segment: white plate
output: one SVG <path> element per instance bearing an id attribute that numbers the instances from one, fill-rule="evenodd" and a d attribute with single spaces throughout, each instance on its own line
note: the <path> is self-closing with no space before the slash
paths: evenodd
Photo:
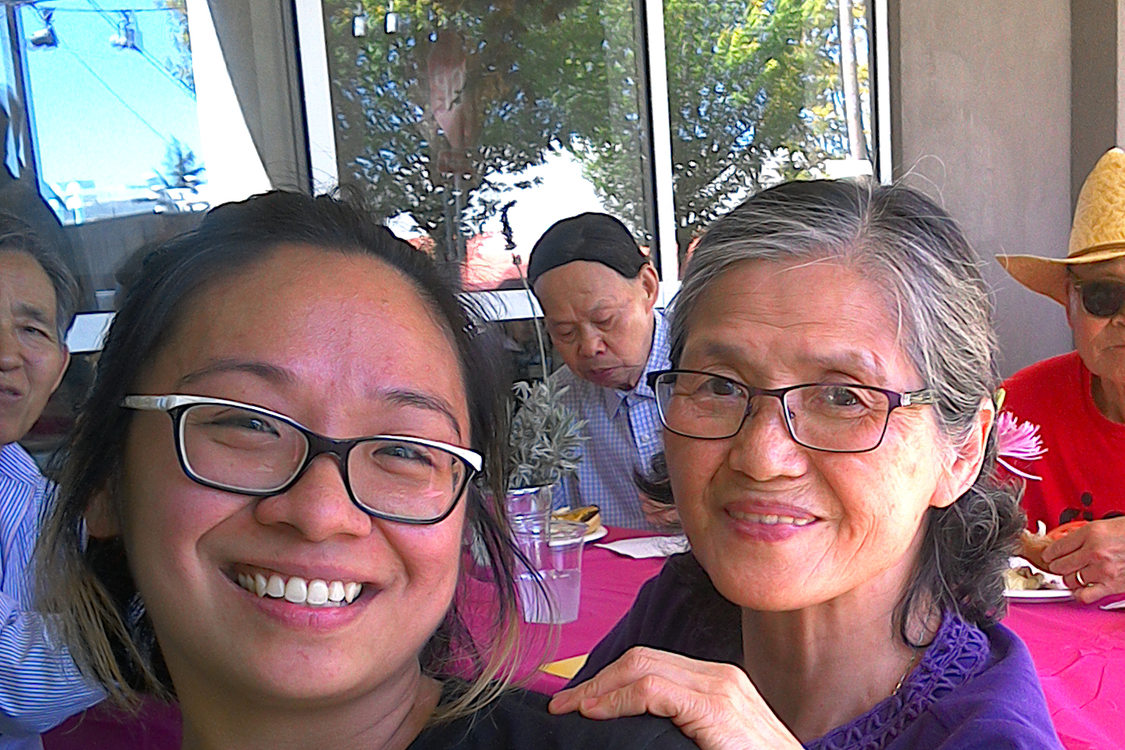
<path id="1" fill-rule="evenodd" d="M 1008 599 L 1016 601 L 1041 602 L 1046 601 L 1056 601 L 1073 599 L 1073 595 L 1069 590 L 1049 589 L 1017 590 L 1005 589 L 1004 594 Z"/>
<path id="2" fill-rule="evenodd" d="M 1005 589 L 1004 594 L 1009 600 L 1028 601 L 1034 602 L 1067 600 L 1074 598 L 1070 589 L 1060 588 L 1022 589 Z M 1021 557 L 1011 556 L 1008 564 L 1012 568 L 1027 566 L 1046 577 L 1050 581 L 1062 582 L 1062 577 L 1042 570 Z"/>
<path id="3" fill-rule="evenodd" d="M 605 537 L 608 533 L 608 529 L 604 526 L 601 526 L 596 529 L 584 535 L 583 540 L 585 542 L 591 542 Z"/>

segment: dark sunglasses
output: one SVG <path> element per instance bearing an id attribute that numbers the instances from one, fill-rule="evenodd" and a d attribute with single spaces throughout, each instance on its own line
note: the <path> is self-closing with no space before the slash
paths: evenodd
<path id="1" fill-rule="evenodd" d="M 1110 318 L 1120 313 L 1125 305 L 1125 282 L 1104 280 L 1075 282 L 1076 287 L 1080 294 L 1083 306 L 1087 313 L 1095 317 Z"/>

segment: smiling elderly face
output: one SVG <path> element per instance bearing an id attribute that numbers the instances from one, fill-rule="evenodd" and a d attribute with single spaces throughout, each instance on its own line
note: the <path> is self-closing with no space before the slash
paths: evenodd
<path id="1" fill-rule="evenodd" d="M 59 340 L 55 292 L 50 279 L 38 262 L 30 254 L 13 250 L 0 250 L 0 446 L 19 440 L 28 432 L 39 417 L 50 396 L 60 383 L 69 359 L 65 344 Z"/>
<path id="2" fill-rule="evenodd" d="M 956 460 L 939 431 L 931 407 L 919 406 L 892 411 L 883 442 L 872 452 L 853 454 L 826 453 L 801 447 L 789 437 L 778 400 L 761 396 L 738 434 L 726 440 L 701 440 L 665 433 L 668 469 L 679 512 L 696 556 L 722 594 L 741 606 L 765 610 L 794 610 L 825 604 L 838 599 L 869 600 L 876 588 L 894 595 L 903 589 L 918 554 L 926 510 L 950 504 L 958 495 L 946 469 Z M 900 345 L 899 326 L 878 283 L 834 261 L 793 264 L 747 261 L 732 266 L 705 292 L 687 323 L 684 347 L 677 367 L 719 374 L 754 386 L 776 388 L 803 383 L 840 382 L 876 386 L 902 392 L 926 386 Z"/>
<path id="3" fill-rule="evenodd" d="M 178 693 L 226 691 L 236 699 L 278 706 L 325 705 L 375 692 L 381 684 L 418 674 L 418 654 L 447 612 L 456 585 L 465 503 L 437 525 L 414 526 L 374 519 L 352 504 L 333 458 L 317 457 L 296 484 L 282 495 L 258 499 L 204 487 L 190 480 L 178 465 L 168 415 L 149 411 L 132 415 L 118 494 L 127 556 Z M 187 305 L 174 332 L 139 379 L 135 394 L 183 393 L 236 400 L 284 413 L 319 433 L 338 438 L 391 433 L 468 446 L 469 421 L 458 359 L 449 337 L 409 280 L 380 260 L 301 246 L 283 246 L 250 267 L 211 285 Z M 239 584 L 239 574 L 291 581 L 335 581 L 359 595 L 347 606 L 322 607 L 251 592 Z M 102 536 L 118 531 L 94 515 L 90 533 Z"/>

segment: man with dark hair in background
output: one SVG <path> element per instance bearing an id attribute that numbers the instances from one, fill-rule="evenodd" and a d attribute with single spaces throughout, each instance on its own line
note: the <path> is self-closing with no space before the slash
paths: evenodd
<path id="1" fill-rule="evenodd" d="M 657 272 L 623 223 L 608 214 L 586 213 L 556 222 L 536 243 L 529 258 L 528 279 L 542 308 L 547 332 L 566 365 L 551 376 L 568 389 L 562 400 L 586 421 L 588 438 L 575 478 L 562 481 L 563 502 L 572 506 L 598 505 L 606 524 L 631 528 L 661 529 L 675 522 L 675 509 L 643 497 L 634 484 L 634 473 L 650 474 L 654 457 L 663 450 L 662 429 L 653 391 L 644 380 L 647 373 L 669 367 L 668 332 L 664 317 L 655 307 L 659 291 Z"/>

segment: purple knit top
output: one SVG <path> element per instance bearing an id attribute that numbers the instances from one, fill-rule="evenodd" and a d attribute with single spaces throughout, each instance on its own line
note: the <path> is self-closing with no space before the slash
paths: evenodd
<path id="1" fill-rule="evenodd" d="M 1062 748 L 1052 726 L 1046 703 L 1027 649 L 1014 633 L 998 624 L 984 630 L 947 611 L 931 645 L 897 691 L 865 713 L 804 746 L 813 750 L 888 750 L 1051 749 Z M 741 661 L 742 637 L 739 608 L 720 596 L 690 554 L 672 557 L 658 576 L 645 584 L 629 612 L 595 648 L 572 684 L 586 680 L 635 645 L 644 645 L 707 660 L 737 663 Z"/>

